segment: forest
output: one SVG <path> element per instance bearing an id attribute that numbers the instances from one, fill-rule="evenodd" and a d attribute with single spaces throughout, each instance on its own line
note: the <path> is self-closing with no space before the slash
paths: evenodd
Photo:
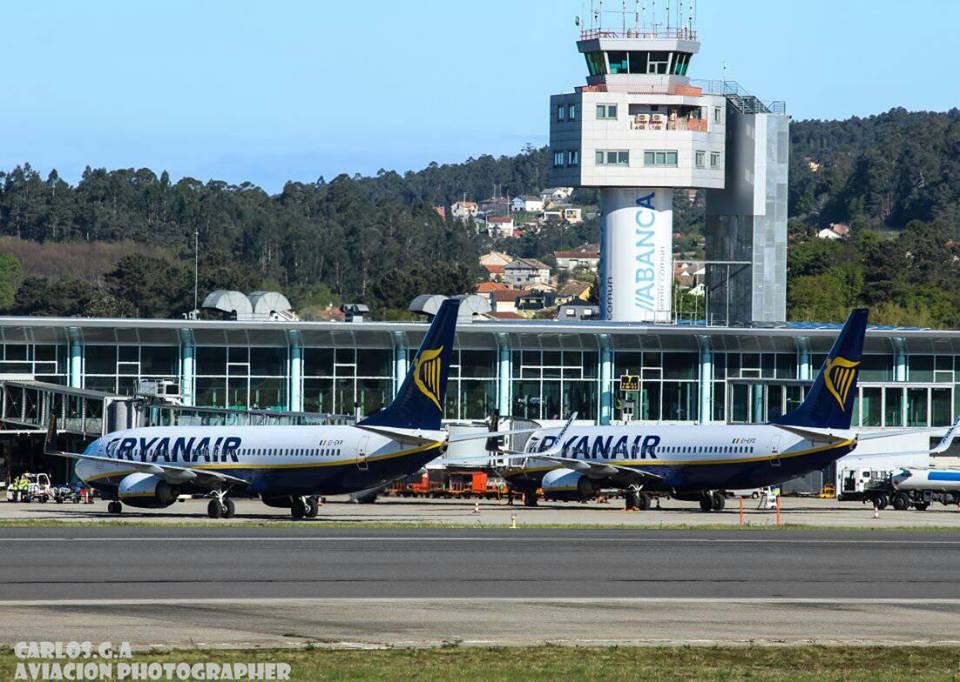
<path id="1" fill-rule="evenodd" d="M 460 293 L 471 290 L 480 277 L 478 255 L 493 245 L 520 256 L 545 256 L 556 248 L 597 240 L 595 220 L 577 228 L 554 226 L 519 240 L 494 244 L 467 225 L 440 216 L 435 209 L 463 198 L 478 200 L 491 196 L 495 189 L 506 196 L 536 192 L 548 185 L 549 150 L 527 146 L 514 156 L 485 156 L 453 164 L 436 164 L 404 174 L 383 170 L 369 177 L 343 175 L 310 183 L 290 182 L 274 196 L 255 185 L 170 177 L 152 170 L 87 168 L 76 185 L 65 181 L 54 170 L 44 176 L 25 163 L 0 174 L 0 313 L 29 315 L 179 317 L 193 308 L 193 239 L 199 240 L 200 297 L 216 288 L 279 289 L 304 313 L 348 301 L 368 303 L 380 317 L 400 316 L 417 293 Z M 822 321 L 840 320 L 852 305 L 874 307 L 874 320 L 889 324 L 960 328 L 960 112 L 911 112 L 895 109 L 880 115 L 836 121 L 793 121 L 791 130 L 788 317 Z M 693 248 L 702 231 L 702 201 L 678 202 L 675 225 Z M 817 231 L 836 224 L 849 226 L 849 236 L 836 242 L 816 239 Z M 593 192 L 581 192 L 576 199 L 593 204 Z"/>

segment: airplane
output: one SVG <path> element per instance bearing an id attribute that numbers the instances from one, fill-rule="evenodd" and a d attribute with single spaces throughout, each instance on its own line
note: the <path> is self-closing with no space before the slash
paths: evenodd
<path id="1" fill-rule="evenodd" d="M 667 494 L 678 500 L 699 501 L 702 511 L 720 511 L 724 505 L 723 491 L 772 486 L 826 466 L 855 449 L 858 435 L 849 429 L 868 315 L 866 309 L 856 309 L 850 314 L 801 406 L 766 424 L 734 425 L 666 425 L 572 426 L 572 417 L 562 429 L 541 429 L 530 436 L 522 451 L 493 457 L 493 468 L 513 489 L 523 494 L 525 505 L 536 505 L 538 487 L 551 499 L 582 501 L 596 497 L 602 489 L 623 489 L 628 509 L 649 509 L 650 493 Z"/>
<path id="2" fill-rule="evenodd" d="M 270 507 L 289 508 L 294 519 L 317 516 L 320 495 L 349 493 L 382 486 L 416 472 L 445 451 L 449 436 L 440 426 L 460 301 L 448 298 L 441 305 L 394 400 L 382 410 L 352 425 L 288 426 L 180 426 L 135 428 L 110 433 L 92 442 L 82 453 L 64 452 L 57 447 L 56 417 L 50 419 L 44 449 L 47 455 L 76 459 L 76 476 L 111 499 L 107 511 L 120 514 L 124 505 L 143 508 L 166 508 L 175 502 L 180 494 L 203 494 L 211 496 L 206 513 L 212 518 L 229 518 L 235 515 L 234 493 L 255 494 Z M 485 438 L 486 434 L 465 434 L 454 439 Z"/>

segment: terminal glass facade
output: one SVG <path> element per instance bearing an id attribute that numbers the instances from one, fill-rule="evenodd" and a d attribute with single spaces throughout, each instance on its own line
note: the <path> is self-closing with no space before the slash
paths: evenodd
<path id="1" fill-rule="evenodd" d="M 529 322 L 461 324 L 454 351 L 444 415 L 450 421 L 485 419 L 493 412 L 550 423 L 576 412 L 580 421 L 606 423 L 619 420 L 626 409 L 641 423 L 766 422 L 797 406 L 823 362 L 836 330 L 728 329 L 619 325 L 604 327 Z M 115 321 L 115 328 L 91 321 L 71 320 L 58 324 L 36 321 L 28 328 L 0 319 L 0 378 L 27 379 L 118 394 L 132 394 L 141 379 L 165 379 L 179 385 L 187 405 L 243 409 L 272 409 L 299 412 L 370 415 L 391 400 L 411 363 L 426 325 L 374 323 L 347 324 L 315 323 L 294 331 L 277 322 L 246 328 L 240 323 L 221 323 L 215 328 L 164 321 L 140 329 L 137 321 Z M 886 330 L 869 333 L 856 396 L 854 426 L 898 428 L 946 427 L 960 412 L 960 333 Z M 638 376 L 639 391 L 620 392 L 620 376 Z"/>

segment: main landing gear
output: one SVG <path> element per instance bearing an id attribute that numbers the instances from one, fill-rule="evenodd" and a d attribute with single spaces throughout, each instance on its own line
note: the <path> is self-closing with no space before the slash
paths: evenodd
<path id="1" fill-rule="evenodd" d="M 304 497 L 293 497 L 291 500 L 291 515 L 293 519 L 297 520 L 305 518 L 314 518 L 318 515 L 319 507 L 319 498 L 316 496 L 308 496 Z"/>
<path id="2" fill-rule="evenodd" d="M 107 510 L 109 514 L 118 514 L 122 513 L 122 503 L 118 501 L 114 500 L 114 501 L 109 502 Z"/>
<path id="3" fill-rule="evenodd" d="M 233 500 L 227 496 L 227 491 L 215 491 L 213 499 L 211 499 L 208 505 L 207 512 L 209 518 L 232 518 L 235 514 L 235 504 Z"/>
<path id="4" fill-rule="evenodd" d="M 639 486 L 632 485 L 624 491 L 625 505 L 626 511 L 647 511 L 650 507 L 650 496 L 640 490 Z"/>
<path id="5" fill-rule="evenodd" d="M 708 491 L 703 493 L 700 499 L 700 505 L 701 511 L 706 512 L 716 511 L 718 512 L 723 510 L 725 505 L 725 498 L 722 492 L 716 491 Z"/>

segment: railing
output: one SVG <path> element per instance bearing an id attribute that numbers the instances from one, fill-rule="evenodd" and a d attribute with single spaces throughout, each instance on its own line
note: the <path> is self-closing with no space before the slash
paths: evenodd
<path id="1" fill-rule="evenodd" d="M 691 79 L 690 84 L 700 88 L 705 95 L 714 95 L 725 96 L 740 112 L 748 114 L 765 113 L 786 114 L 786 108 L 785 101 L 764 102 L 749 93 L 738 83 L 734 81 L 718 80 L 709 80 Z"/>
<path id="2" fill-rule="evenodd" d="M 596 28 L 581 30 L 581 40 L 587 40 L 604 38 L 613 39 L 671 40 L 686 40 L 697 41 L 697 31 L 688 28 L 672 29 L 642 29 L 642 28 L 614 30 Z"/>
<path id="3" fill-rule="evenodd" d="M 631 118 L 631 128 L 635 130 L 650 130 L 659 131 L 661 130 L 676 131 L 708 132 L 708 123 L 706 119 L 686 118 L 669 118 L 665 116 L 656 114 L 638 114 Z"/>

